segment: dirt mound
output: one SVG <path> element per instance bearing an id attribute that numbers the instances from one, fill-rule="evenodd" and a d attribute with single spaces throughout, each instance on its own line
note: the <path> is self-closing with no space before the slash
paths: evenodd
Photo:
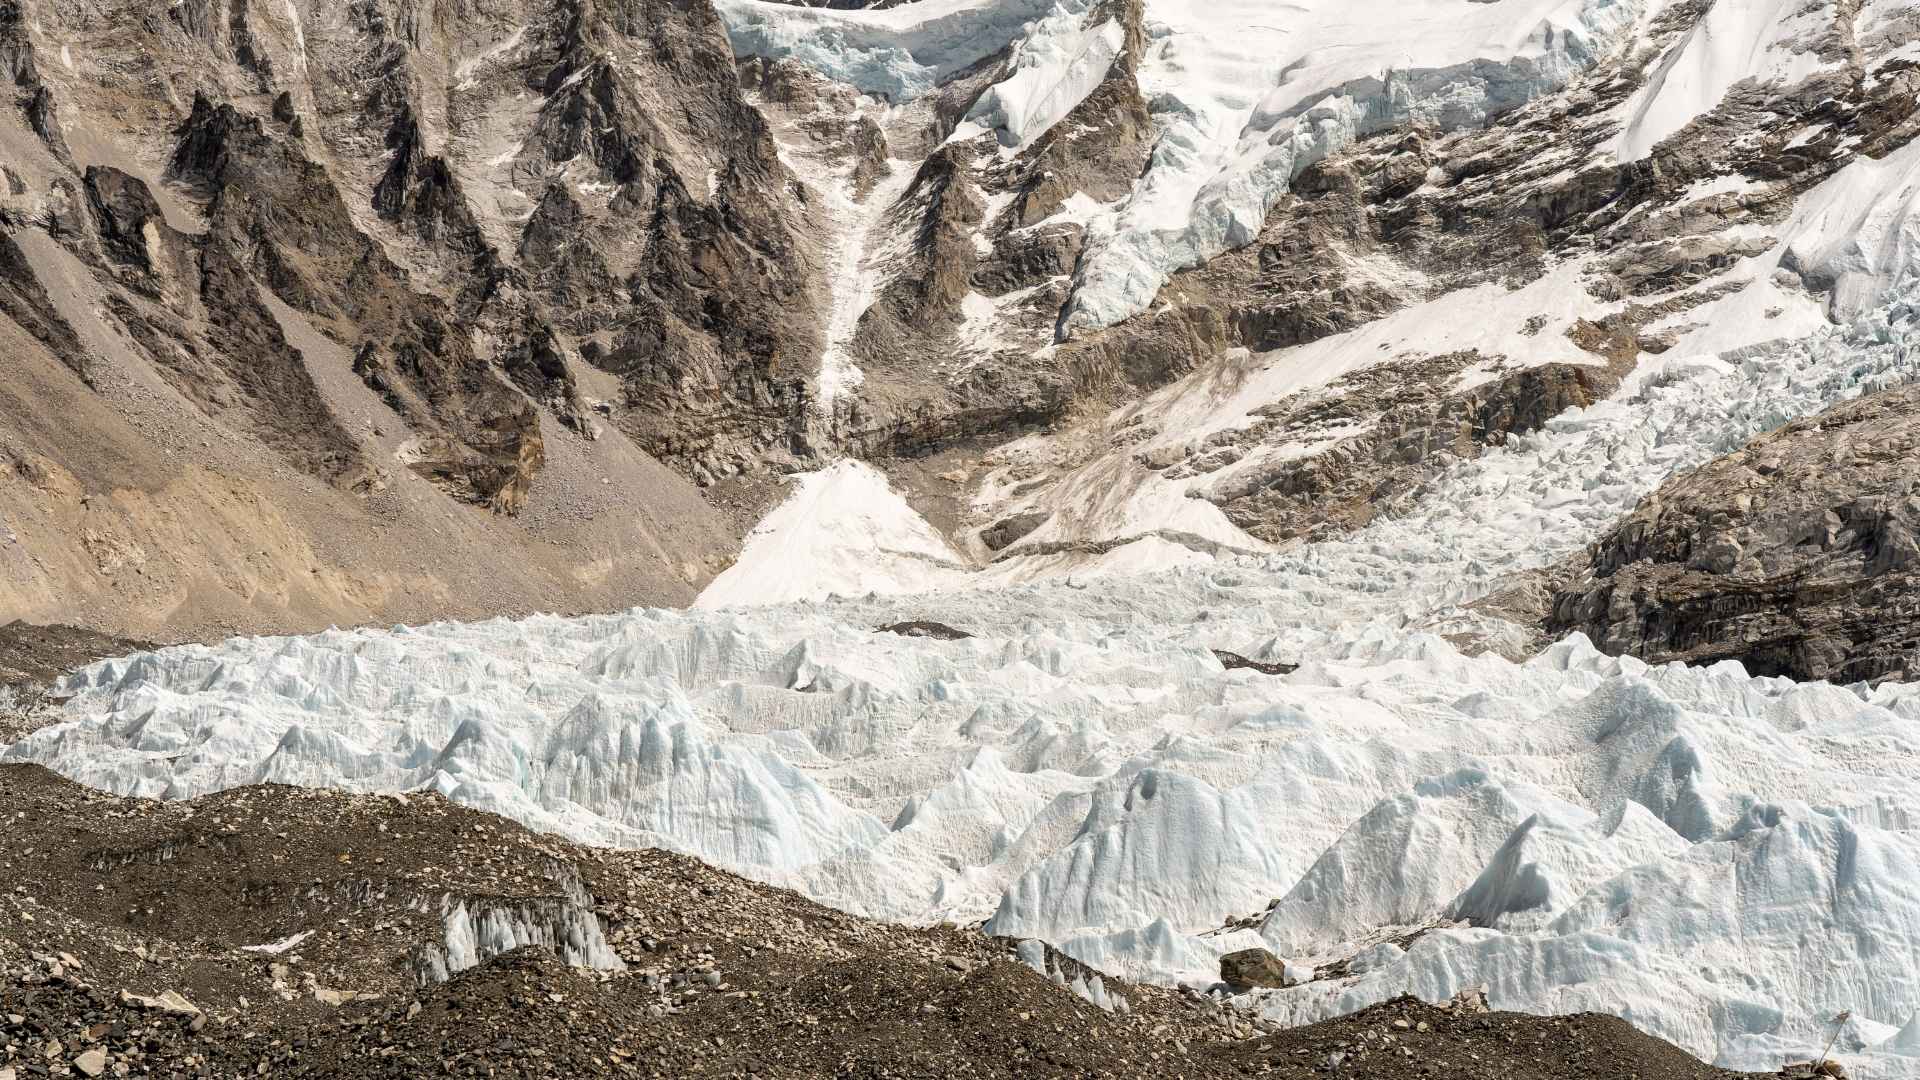
<path id="1" fill-rule="evenodd" d="M 1107 1013 L 1019 961 L 1009 943 L 951 927 L 915 929 L 864 921 L 666 852 L 587 849 L 430 796 L 374 797 L 280 787 L 248 787 L 184 803 L 129 800 L 93 793 L 34 766 L 0 767 L 0 819 L 10 822 L 0 897 L 0 1076 L 80 1075 L 285 1076 L 1236 1076 L 1430 1077 L 1729 1077 L 1609 1017 L 1545 1018 L 1436 1008 L 1405 999 L 1312 1027 L 1278 1032 L 1217 996 L 1105 981 L 1129 1008 Z"/>
<path id="2" fill-rule="evenodd" d="M 0 624 L 0 687 L 9 687 L 20 693 L 47 688 L 65 672 L 103 658 L 124 655 L 153 648 L 151 643 L 115 637 L 76 627 L 59 625 L 42 626 L 17 620 Z"/>
<path id="3" fill-rule="evenodd" d="M 40 626 L 17 620 L 0 625 L 0 747 L 16 741 L 45 722 L 47 717 L 40 709 L 49 688 L 63 673 L 102 658 L 123 655 L 154 647 L 148 643 L 106 635 L 76 627 L 56 625 Z"/>

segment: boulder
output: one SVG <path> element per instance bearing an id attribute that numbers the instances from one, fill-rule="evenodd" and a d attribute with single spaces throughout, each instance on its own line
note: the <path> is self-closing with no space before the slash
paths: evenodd
<path id="1" fill-rule="evenodd" d="M 1237 989 L 1266 988 L 1281 988 L 1291 984 L 1286 976 L 1284 961 L 1265 948 L 1251 948 L 1222 955 L 1220 962 L 1220 977 L 1223 982 Z"/>

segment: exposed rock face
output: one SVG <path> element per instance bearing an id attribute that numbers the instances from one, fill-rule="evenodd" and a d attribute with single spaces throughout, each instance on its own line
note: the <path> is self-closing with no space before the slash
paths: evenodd
<path id="1" fill-rule="evenodd" d="M 1867 396 L 1763 436 L 1735 453 L 1670 482 L 1595 546 L 1554 597 L 1546 625 L 1550 634 L 1584 631 L 1604 650 L 1657 662 L 1739 660 L 1753 673 L 1842 682 L 1920 677 L 1920 441 L 1920 388 L 1910 386 Z"/>
<path id="2" fill-rule="evenodd" d="M 790 457 L 798 393 L 779 365 L 787 337 L 814 334 L 793 294 L 811 267 L 787 250 L 783 176 L 762 121 L 737 90 L 724 33 L 709 6 L 633 0 L 507 0 L 426 11 L 382 0 L 346 6 L 189 0 L 155 16 L 148 5 L 19 0 L 0 5 L 0 64 L 12 93 L 0 120 L 0 347 L 24 366 L 0 399 L 0 459 L 13 464 L 0 506 L 27 544 L 0 590 L 6 612 L 144 634 L 288 628 L 433 615 L 457 593 L 475 614 L 540 606 L 613 606 L 678 597 L 715 570 L 732 527 L 647 453 L 650 449 L 695 477 Z M 659 543 L 657 512 L 691 543 Z M 586 384 L 608 423 L 591 423 Z M 645 560 L 613 576 L 616 560 Z"/>
<path id="3" fill-rule="evenodd" d="M 1263 221 L 1234 222 L 1235 249 L 1174 274 L 1151 309 L 1104 329 L 1068 318 L 1072 290 L 1169 144 L 1160 35 L 1140 0 L 1100 0 L 1059 11 L 1085 64 L 1035 98 L 1013 84 L 1050 46 L 986 49 L 913 101 L 883 100 L 787 60 L 735 59 L 718 9 L 703 0 L 482 0 L 450 5 L 184 0 L 159 15 L 130 1 L 0 0 L 0 72 L 14 92 L 0 118 L 0 330 L 70 379 L 5 410 L 8 457 L 48 451 L 77 476 L 90 471 L 37 417 L 83 400 L 129 426 L 123 453 L 159 465 L 220 448 L 222 476 L 239 465 L 331 500 L 312 520 L 396 522 L 394 541 L 451 529 L 502 553 L 482 515 L 529 516 L 515 542 L 573 551 L 549 526 L 597 533 L 529 595 L 589 585 L 593 604 L 637 599 L 607 589 L 634 557 L 675 596 L 710 574 L 781 475 L 841 457 L 944 457 L 963 546 L 979 559 L 1111 549 L 1133 537 L 1074 518 L 1088 491 L 1061 479 L 1078 468 L 1100 473 L 1100 490 L 1178 479 L 1219 533 L 1161 528 L 1165 540 L 1202 550 L 1241 549 L 1353 527 L 1415 495 L 1431 472 L 1607 394 L 1638 358 L 1685 336 L 1683 316 L 1768 249 L 1799 194 L 1858 156 L 1888 153 L 1915 134 L 1911 19 L 1859 19 L 1857 4 L 1815 5 L 1813 50 L 1828 64 L 1794 86 L 1748 82 L 1635 162 L 1611 153 L 1626 107 L 1713 6 L 1672 3 L 1586 76 L 1499 98 L 1503 109 L 1399 113 L 1302 159 Z M 1348 334 L 1465 288 L 1519 290 L 1577 261 L 1576 297 L 1601 300 L 1568 354 L 1566 325 L 1525 346 L 1478 350 L 1402 339 L 1319 394 L 1290 387 L 1176 447 L 1181 425 L 1127 412 L 1154 394 L 1228 388 L 1273 355 Z M 61 563 L 52 545 L 33 571 L 37 618 L 73 618 L 55 600 L 81 574 L 105 596 L 128 586 Z M 699 523 L 697 552 L 608 520 L 640 503 Z M 442 574 L 348 586 L 362 615 L 409 595 L 430 611 Z M 151 620 L 107 628 L 152 635 Z M 973 486 L 1006 467 L 1013 483 Z"/>

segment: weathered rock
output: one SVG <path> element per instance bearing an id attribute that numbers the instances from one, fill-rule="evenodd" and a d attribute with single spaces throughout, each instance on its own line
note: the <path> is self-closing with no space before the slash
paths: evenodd
<path id="1" fill-rule="evenodd" d="M 108 1056 L 104 1049 L 96 1047 L 86 1050 L 74 1058 L 73 1067 L 84 1076 L 95 1077 L 102 1075 L 107 1070 Z"/>
<path id="2" fill-rule="evenodd" d="M 1235 988 L 1281 988 L 1291 984 L 1286 977 L 1285 964 L 1270 951 L 1262 948 L 1251 948 L 1226 954 L 1220 958 L 1220 976 L 1222 981 Z"/>
<path id="3" fill-rule="evenodd" d="M 1243 669 L 1256 671 L 1262 674 L 1278 676 L 1290 674 L 1299 669 L 1298 665 L 1281 662 L 1271 662 L 1254 660 L 1233 652 L 1215 649 L 1211 652 L 1227 670 Z"/>
<path id="4" fill-rule="evenodd" d="M 134 1007 L 188 1017 L 200 1016 L 202 1011 L 177 991 L 167 990 L 152 996 L 142 996 L 123 989 L 119 996 L 120 1003 Z"/>
<path id="5" fill-rule="evenodd" d="M 1666 484 L 1568 569 L 1570 582 L 1556 593 L 1544 622 L 1550 635 L 1582 630 L 1606 652 L 1632 654 L 1653 662 L 1740 660 L 1752 674 L 1844 681 L 1920 678 L 1920 477 L 1912 465 L 1920 454 L 1920 387 L 1910 386 L 1868 395 L 1755 439 L 1744 448 Z"/>
<path id="6" fill-rule="evenodd" d="M 897 634 L 901 636 L 933 639 L 938 640 L 963 640 L 972 638 L 974 634 L 937 622 L 917 620 L 897 623 L 879 627 L 876 632 Z"/>

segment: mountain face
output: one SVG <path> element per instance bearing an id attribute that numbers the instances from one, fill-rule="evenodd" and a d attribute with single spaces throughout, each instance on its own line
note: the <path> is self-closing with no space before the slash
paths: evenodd
<path id="1" fill-rule="evenodd" d="M 1651 0 L 1426 0 L 1382 20 L 1330 3 L 1275 16 L 1258 2 L 1193 11 L 1136 0 L 801 5 L 587 0 L 453 4 L 190 2 L 168 10 L 17 0 L 0 9 L 0 47 L 15 95 L 4 118 L 0 305 L 18 371 L 6 408 L 11 604 L 22 614 L 151 635 L 688 599 L 738 550 L 741 529 L 781 497 L 779 477 L 850 458 L 879 463 L 967 565 L 1025 577 L 1149 542 L 1204 558 L 1344 532 L 1408 500 L 1432 472 L 1611 395 L 1649 356 L 1751 344 L 1848 315 L 1843 253 L 1812 266 L 1776 258 L 1802 194 L 1850 166 L 1894 153 L 1915 133 L 1912 13 L 1891 2 L 1740 6 Z"/>
<path id="2" fill-rule="evenodd" d="M 1864 397 L 1772 431 L 1734 453 L 1664 486 L 1595 545 L 1589 558 L 1575 561 L 1574 578 L 1553 598 L 1548 633 L 1585 632 L 1604 648 L 1653 660 L 1683 659 L 1698 663 L 1734 658 L 1756 673 L 1844 683 L 1920 677 L 1920 627 L 1914 620 L 1920 576 L 1920 477 L 1913 468 L 1920 429 L 1920 395 L 1910 386 Z"/>
<path id="3" fill-rule="evenodd" d="M 0 358 L 0 615 L 72 626 L 1 634 L 36 651 L 15 669 L 73 668 L 34 709 L 7 720 L 0 755 L 129 799 L 208 799 L 254 784 L 438 797 L 586 845 L 668 849 L 867 917 L 983 929 L 1098 1023 L 1140 1035 L 1094 973 L 1193 991 L 1268 1026 L 1306 1025 L 1414 995 L 1538 1013 L 1610 1012 L 1726 1069 L 1846 1055 L 1866 1076 L 1920 1077 L 1920 695 L 1914 626 L 1916 367 L 1920 347 L 1920 16 L 1907 0 L 951 0 L 814 4 L 751 0 L 186 0 L 165 9 L 108 0 L 0 0 Z"/>
<path id="4" fill-rule="evenodd" d="M 17 106 L 4 116 L 8 402 L 9 606 L 21 614 L 172 633 L 684 599 L 723 559 L 737 528 L 687 480 L 712 416 L 767 443 L 800 399 L 794 361 L 811 349 L 795 233 L 768 202 L 784 182 L 763 122 L 739 94 L 719 23 L 706 7 L 665 4 L 458 5 L 194 3 L 157 13 L 149 6 L 6 5 L 0 27 Z"/>

